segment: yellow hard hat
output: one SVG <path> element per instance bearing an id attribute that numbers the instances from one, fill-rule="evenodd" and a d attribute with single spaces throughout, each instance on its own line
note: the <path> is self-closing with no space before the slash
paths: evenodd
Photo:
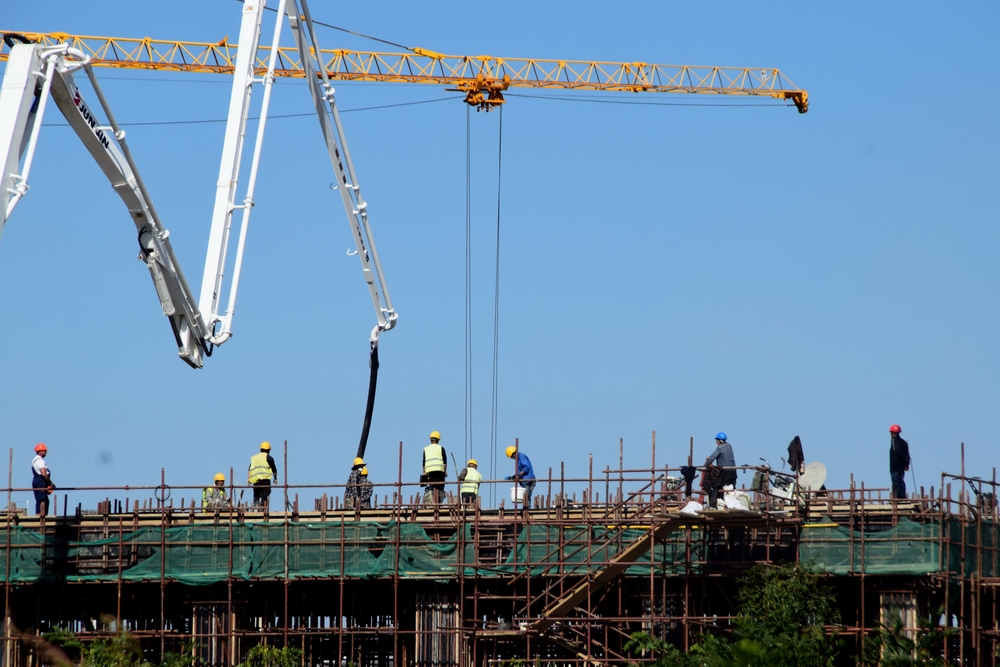
<path id="1" fill-rule="evenodd" d="M 368 475 L 368 471 L 367 467 L 363 467 L 360 472 L 360 473 L 362 476 L 366 476 Z"/>
<path id="2" fill-rule="evenodd" d="M 223 473 L 219 472 L 221 473 L 216 473 L 214 477 L 214 481 L 225 481 L 225 477 Z"/>
<path id="3" fill-rule="evenodd" d="M 364 460 L 360 457 L 356 457 L 353 462 L 353 467 L 364 466 L 365 464 Z"/>
<path id="4" fill-rule="evenodd" d="M 474 459 L 470 459 L 467 464 L 467 465 L 476 466 L 478 465 L 477 461 Z"/>
<path id="5" fill-rule="evenodd" d="M 512 458 L 517 449 L 515 446 L 508 446 L 505 450 L 505 455 L 510 458 Z"/>
<path id="6" fill-rule="evenodd" d="M 269 442 L 265 441 L 261 443 L 260 447 L 261 451 L 270 451 L 271 449 L 271 445 Z"/>
<path id="7" fill-rule="evenodd" d="M 435 430 L 430 433 L 429 438 L 433 440 L 435 439 L 440 441 L 441 437 L 441 436 L 440 432 Z"/>

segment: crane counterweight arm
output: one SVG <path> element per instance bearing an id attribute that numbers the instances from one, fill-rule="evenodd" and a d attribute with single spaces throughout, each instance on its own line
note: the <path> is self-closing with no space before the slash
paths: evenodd
<path id="1" fill-rule="evenodd" d="M 447 55 L 416 47 L 412 53 L 367 52 L 342 49 L 322 50 L 322 60 L 329 80 L 417 83 L 451 86 L 466 93 L 466 102 L 486 108 L 503 102 L 502 91 L 512 87 L 589 91 L 731 95 L 790 100 L 802 114 L 808 112 L 808 92 L 797 88 L 779 69 L 651 64 L 644 62 L 618 62 Z M 2 32 L 16 34 L 45 45 L 65 43 L 87 54 L 94 66 L 208 73 L 233 73 L 239 49 L 225 38 L 216 43 L 70 35 L 66 33 Z M 305 77 L 303 59 L 296 47 L 279 47 L 274 74 L 280 77 Z M 264 74 L 272 47 L 260 45 L 255 56 L 255 72 Z M 7 54 L 0 45 L 0 61 Z"/>

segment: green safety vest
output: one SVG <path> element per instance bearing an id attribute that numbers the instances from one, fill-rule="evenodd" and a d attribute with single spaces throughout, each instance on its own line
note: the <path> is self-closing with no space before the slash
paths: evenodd
<path id="1" fill-rule="evenodd" d="M 474 468 L 466 468 L 466 475 L 460 487 L 460 492 L 464 494 L 467 493 L 478 494 L 479 486 L 483 475 Z"/>
<path id="2" fill-rule="evenodd" d="M 267 460 L 268 455 L 265 451 L 252 456 L 248 474 L 248 483 L 253 484 L 259 481 L 271 479 L 272 472 Z"/>
<path id="3" fill-rule="evenodd" d="M 444 472 L 446 469 L 446 464 L 444 456 L 444 448 L 438 444 L 431 443 L 424 448 L 424 473 L 439 472 Z"/>

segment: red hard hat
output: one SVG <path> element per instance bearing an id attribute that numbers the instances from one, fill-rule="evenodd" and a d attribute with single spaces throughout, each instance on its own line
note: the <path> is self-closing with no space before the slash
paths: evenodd
<path id="1" fill-rule="evenodd" d="M 34 450 L 37 454 L 43 451 L 47 451 L 47 447 L 44 443 L 40 443 L 35 446 Z"/>
<path id="2" fill-rule="evenodd" d="M 901 428 L 898 424 L 894 424 L 890 426 L 889 431 L 891 433 L 899 433 L 901 432 Z"/>

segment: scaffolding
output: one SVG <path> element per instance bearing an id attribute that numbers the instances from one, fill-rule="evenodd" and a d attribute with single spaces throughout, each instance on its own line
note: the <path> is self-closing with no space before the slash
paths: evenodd
<path id="1" fill-rule="evenodd" d="M 402 445 L 396 483 L 377 486 L 372 509 L 343 508 L 344 486 L 275 485 L 274 512 L 238 502 L 226 509 L 202 510 L 199 487 L 167 485 L 165 470 L 158 485 L 58 491 L 45 525 L 12 502 L 13 494 L 31 490 L 8 485 L 1 546 L 5 620 L 3 665 L 35 665 L 39 634 L 58 628 L 74 631 L 84 641 L 128 631 L 152 659 L 186 645 L 210 667 L 237 665 L 256 644 L 301 648 L 304 665 L 384 667 L 477 667 L 512 661 L 573 665 L 625 664 L 643 659 L 628 656 L 622 646 L 640 630 L 686 650 L 704 632 L 729 630 L 741 573 L 758 563 L 808 561 L 825 573 L 837 596 L 848 651 L 860 652 L 860 638 L 895 614 L 912 633 L 921 618 L 940 618 L 954 629 L 943 650 L 954 665 L 996 665 L 1000 638 L 996 480 L 943 473 L 938 488 L 920 488 L 905 499 L 889 499 L 887 489 L 857 485 L 783 498 L 774 492 L 765 469 L 754 489 L 740 492 L 749 508 L 682 513 L 688 500 L 680 467 L 655 464 L 655 439 L 649 468 L 590 470 L 586 478 L 567 478 L 562 469 L 539 479 L 530 506 L 461 504 L 454 484 L 441 505 L 424 503 L 420 484 L 403 482 Z M 94 510 L 70 506 L 69 497 L 104 495 Z M 239 500 L 241 487 L 229 486 L 230 496 Z"/>

